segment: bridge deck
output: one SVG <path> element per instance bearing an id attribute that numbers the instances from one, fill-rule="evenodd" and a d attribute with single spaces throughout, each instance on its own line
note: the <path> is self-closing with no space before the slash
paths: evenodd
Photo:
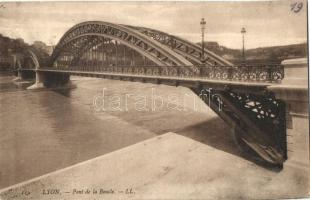
<path id="1" fill-rule="evenodd" d="M 233 86 L 252 87 L 250 88 L 255 87 L 264 88 L 271 85 L 277 85 L 280 83 L 266 82 L 259 82 L 255 81 L 251 82 L 235 81 L 223 80 L 211 79 L 200 77 L 193 77 L 171 76 L 162 76 L 139 74 L 120 73 L 102 72 L 83 71 L 73 70 L 66 70 L 46 69 L 21 69 L 24 70 L 34 71 L 49 72 L 62 73 L 66 73 L 74 75 L 78 75 L 101 76 L 109 76 L 127 78 L 153 79 L 157 80 L 176 81 L 179 83 L 177 84 L 186 83 L 190 83 L 188 82 L 199 84 L 206 84 L 227 85 Z"/>

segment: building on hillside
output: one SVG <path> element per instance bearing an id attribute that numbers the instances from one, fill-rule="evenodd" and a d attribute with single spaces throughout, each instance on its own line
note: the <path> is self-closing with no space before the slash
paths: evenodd
<path id="1" fill-rule="evenodd" d="M 3 55 L 0 55 L 0 71 L 6 71 L 12 68 L 13 67 L 14 59 L 11 55 L 7 56 Z"/>

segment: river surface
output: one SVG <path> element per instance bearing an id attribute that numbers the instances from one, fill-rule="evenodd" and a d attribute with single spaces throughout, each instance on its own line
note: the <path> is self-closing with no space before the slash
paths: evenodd
<path id="1" fill-rule="evenodd" d="M 76 87 L 70 89 L 62 88 L 50 90 L 31 91 L 23 89 L 30 84 L 20 82 L 18 85 L 12 81 L 13 76 L 1 74 L 0 80 L 0 189 L 74 164 L 100 156 L 170 131 L 181 134 L 226 152 L 239 155 L 238 151 L 233 142 L 228 127 L 187 88 L 112 80 L 78 77 L 71 77 L 72 84 Z"/>

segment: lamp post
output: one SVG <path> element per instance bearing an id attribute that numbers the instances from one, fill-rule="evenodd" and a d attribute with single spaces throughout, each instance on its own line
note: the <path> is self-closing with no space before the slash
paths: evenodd
<path id="1" fill-rule="evenodd" d="M 245 47 L 244 42 L 245 44 L 244 39 L 244 38 L 246 31 L 244 27 L 241 29 L 242 39 L 242 46 L 243 44 L 242 49 L 242 64 L 245 64 Z"/>
<path id="2" fill-rule="evenodd" d="M 201 57 L 201 61 L 203 64 L 205 60 L 204 57 L 204 45 L 205 47 L 204 40 L 204 33 L 206 25 L 206 22 L 203 17 L 200 22 L 202 34 L 202 50 Z"/>

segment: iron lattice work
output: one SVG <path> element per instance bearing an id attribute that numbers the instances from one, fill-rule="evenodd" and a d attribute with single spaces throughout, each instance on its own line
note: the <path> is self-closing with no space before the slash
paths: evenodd
<path id="1" fill-rule="evenodd" d="M 255 82 L 279 82 L 284 77 L 283 67 L 279 65 L 249 66 L 235 66 L 219 56 L 205 49 L 206 58 L 201 58 L 201 48 L 197 45 L 175 36 L 170 35 L 166 33 L 148 28 L 114 24 L 105 22 L 85 22 L 76 25 L 66 32 L 57 45 L 51 57 L 49 67 L 54 67 L 57 62 L 56 68 L 60 69 L 81 71 L 113 73 L 115 72 L 145 76 L 166 76 L 192 78 L 201 78 L 213 80 L 221 80 Z M 155 65 L 150 65 L 144 66 L 132 64 L 123 64 L 117 63 L 107 64 L 98 59 L 97 54 L 92 55 L 94 49 L 98 49 L 101 45 L 113 40 L 116 45 L 118 44 L 125 45 L 151 61 Z M 80 59 L 89 52 L 91 52 L 90 60 L 86 61 Z M 201 60 L 205 60 L 205 64 L 201 64 Z M 115 56 L 117 57 L 117 51 Z"/>
<path id="2" fill-rule="evenodd" d="M 113 39 L 128 45 L 136 50 L 140 51 L 141 54 L 148 55 L 150 59 L 157 63 L 159 65 L 193 65 L 202 64 L 202 61 L 210 66 L 215 65 L 233 66 L 231 63 L 212 52 L 205 49 L 204 56 L 202 59 L 202 50 L 200 46 L 179 37 L 175 36 L 156 30 L 147 28 L 124 25 L 120 25 L 106 22 L 94 21 L 84 22 L 76 25 L 66 32 L 59 42 L 54 51 L 51 62 L 52 62 L 58 57 L 60 52 L 64 51 L 64 47 L 66 46 L 78 37 L 87 36 L 91 36 L 98 37 L 103 36 L 107 38 Z M 77 47 L 74 44 L 70 46 Z"/>
<path id="3" fill-rule="evenodd" d="M 284 70 L 283 66 L 279 65 L 242 65 L 238 66 L 221 66 L 201 67 L 199 68 L 199 72 L 202 77 L 205 77 L 210 79 L 221 80 L 239 81 L 254 82 L 280 82 L 284 77 Z"/>
<path id="4" fill-rule="evenodd" d="M 103 65 L 99 62 L 93 61 L 87 65 L 86 63 L 82 63 L 79 65 L 69 67 L 70 62 L 64 61 L 59 61 L 59 66 L 55 69 L 59 70 L 78 71 L 88 72 L 109 73 L 113 74 L 114 73 L 130 75 L 147 76 L 156 76 L 176 78 L 183 78 L 204 79 L 224 81 L 249 82 L 268 82 L 279 83 L 283 79 L 284 75 L 284 71 L 283 66 L 279 65 L 241 66 L 196 66 L 194 70 L 187 66 L 151 66 L 153 65 L 145 66 L 132 66 L 128 65 L 120 66 L 112 66 L 114 65 L 107 66 Z"/>
<path id="5" fill-rule="evenodd" d="M 81 50 L 85 45 L 84 41 L 88 44 L 92 42 L 94 38 L 102 37 L 117 41 L 137 51 L 144 56 L 151 60 L 155 63 L 159 65 L 186 65 L 191 66 L 192 64 L 186 59 L 160 43 L 151 39 L 145 35 L 127 27 L 110 23 L 104 22 L 84 22 L 73 27 L 65 33 L 55 48 L 51 57 L 51 66 L 61 53 L 67 52 L 73 54 L 77 54 L 74 52 L 84 52 Z"/>
<path id="6" fill-rule="evenodd" d="M 233 66 L 233 64 L 217 55 L 214 53 L 206 49 L 204 49 L 204 58 L 202 58 L 202 48 L 198 45 L 181 38 L 164 32 L 148 28 L 142 27 L 127 26 L 134 29 L 135 29 L 144 34 L 166 46 L 170 47 L 171 49 L 186 58 L 194 64 L 196 65 L 203 64 L 203 62 L 209 66 L 217 65 L 224 66 Z"/>
<path id="7" fill-rule="evenodd" d="M 275 145 L 279 147 L 277 151 L 282 151 L 284 153 L 284 157 L 286 160 L 286 138 L 285 109 L 285 105 L 283 101 L 275 99 L 275 97 L 271 94 L 262 95 L 246 94 L 241 94 L 230 92 L 228 98 L 237 105 L 240 110 L 247 115 L 250 120 L 251 120 L 261 129 L 262 133 L 266 135 L 267 139 L 271 139 L 271 141 L 275 142 Z"/>
<path id="8" fill-rule="evenodd" d="M 239 93 L 227 90 L 214 90 L 211 88 L 199 90 L 195 89 L 192 90 L 201 97 L 206 104 L 211 108 L 225 121 L 231 126 L 233 130 L 238 132 L 240 138 L 265 160 L 273 164 L 282 164 L 287 157 L 286 138 L 285 103 L 279 100 L 276 100 L 274 96 L 270 93 L 263 94 Z"/>

